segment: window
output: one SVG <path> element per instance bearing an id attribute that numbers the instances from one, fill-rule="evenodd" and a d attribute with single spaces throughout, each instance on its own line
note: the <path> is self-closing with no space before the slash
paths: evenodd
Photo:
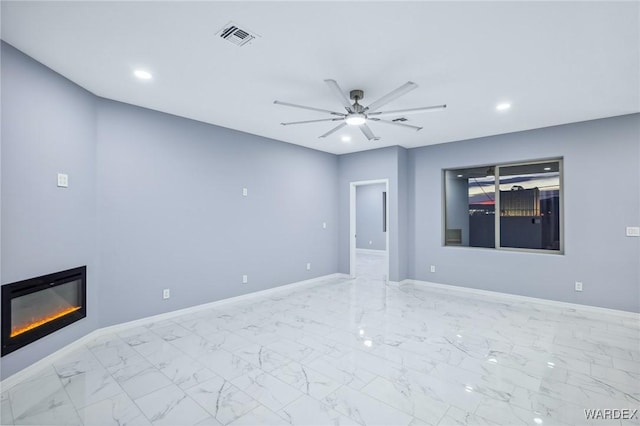
<path id="1" fill-rule="evenodd" d="M 495 165 L 449 170 L 444 171 L 445 186 L 445 245 L 458 246 L 534 250 L 561 253 L 563 244 L 562 239 L 562 159 L 557 159 L 524 163 Z"/>

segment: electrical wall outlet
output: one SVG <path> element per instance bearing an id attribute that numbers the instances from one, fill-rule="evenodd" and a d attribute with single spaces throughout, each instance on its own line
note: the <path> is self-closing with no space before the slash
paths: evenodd
<path id="1" fill-rule="evenodd" d="M 311 270 L 311 263 L 307 263 L 306 266 L 306 270 Z"/>
<path id="2" fill-rule="evenodd" d="M 626 227 L 626 236 L 633 237 L 640 237 L 640 227 Z"/>
<path id="3" fill-rule="evenodd" d="M 248 283 L 248 277 L 247 275 L 243 275 L 242 278 L 242 283 L 244 284 Z"/>
<path id="4" fill-rule="evenodd" d="M 581 282 L 575 282 L 575 291 L 581 292 L 582 290 L 583 292 L 583 283 Z"/>
<path id="5" fill-rule="evenodd" d="M 163 299 L 169 299 L 170 297 L 170 289 L 164 289 L 163 292 L 163 296 L 162 294 Z"/>
<path id="6" fill-rule="evenodd" d="M 327 223 L 325 222 L 322 223 L 322 228 L 325 229 L 327 228 Z"/>
<path id="7" fill-rule="evenodd" d="M 435 265 L 431 265 L 430 267 L 430 271 L 431 273 L 435 273 L 436 271 L 436 267 Z"/>
<path id="8" fill-rule="evenodd" d="M 373 243 L 371 239 L 369 242 L 369 245 L 372 245 Z"/>
<path id="9" fill-rule="evenodd" d="M 244 187 L 242 190 L 242 194 L 244 197 L 248 196 L 248 188 Z"/>

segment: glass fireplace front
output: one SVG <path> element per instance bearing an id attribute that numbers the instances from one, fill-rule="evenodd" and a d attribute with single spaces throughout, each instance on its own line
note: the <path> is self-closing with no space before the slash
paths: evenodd
<path id="1" fill-rule="evenodd" d="M 86 316 L 86 267 L 81 267 L 2 286 L 2 352 L 3 356 Z"/>

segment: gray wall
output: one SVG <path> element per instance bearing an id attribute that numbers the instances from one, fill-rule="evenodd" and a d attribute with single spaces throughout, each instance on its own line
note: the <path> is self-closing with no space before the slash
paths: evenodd
<path id="1" fill-rule="evenodd" d="M 639 312 L 640 308 L 640 238 L 625 237 L 625 226 L 639 226 L 640 215 L 640 114 L 630 115 L 472 140 L 418 148 L 409 151 L 412 199 L 410 246 L 414 252 L 410 260 L 410 277 L 421 280 L 569 302 Z M 500 251 L 493 249 L 458 247 L 443 247 L 442 242 L 442 169 L 505 162 L 564 157 L 564 231 L 565 255 Z M 584 282 L 584 292 L 574 292 L 574 281 Z M 437 266 L 436 273 L 429 273 L 431 263 Z"/>
<path id="2" fill-rule="evenodd" d="M 2 201 L 1 276 L 2 284 L 86 264 L 88 268 L 88 317 L 2 358 L 1 378 L 7 377 L 94 330 L 104 326 L 337 272 L 337 191 L 338 161 L 337 156 L 98 98 L 2 42 Z M 67 189 L 56 188 L 57 172 L 69 173 L 70 185 Z M 168 301 L 161 298 L 162 288 L 171 288 L 172 296 Z M 241 284 L 242 274 L 249 275 L 249 284 Z M 242 197 L 242 187 L 248 187 L 248 197 Z M 306 262 L 312 263 L 312 270 L 306 271 Z"/>
<path id="3" fill-rule="evenodd" d="M 386 250 L 386 234 L 383 230 L 384 213 L 383 212 L 383 194 L 386 190 L 385 184 L 369 184 L 371 185 L 356 186 L 356 247 L 361 249 L 382 250 Z"/>
<path id="4" fill-rule="evenodd" d="M 409 151 L 401 147 L 397 147 L 397 200 L 397 208 L 398 212 L 397 225 L 397 239 L 396 241 L 398 253 L 398 257 L 397 276 L 399 281 L 408 278 L 409 264 L 409 243 L 411 232 L 409 217 L 409 207 L 411 203 L 411 196 L 409 178 Z"/>
<path id="5" fill-rule="evenodd" d="M 87 264 L 88 317 L 79 321 L 2 358 L 1 377 L 6 377 L 70 343 L 96 328 L 98 320 L 97 291 L 100 283 L 96 267 L 96 200 L 95 97 L 59 75 L 29 58 L 3 42 L 1 46 L 2 65 L 1 82 L 2 126 L 1 243 L 2 247 L 0 280 L 5 284 Z M 69 175 L 69 188 L 57 188 L 57 175 L 60 171 Z"/>
<path id="6" fill-rule="evenodd" d="M 406 217 L 406 211 L 400 211 L 401 204 L 406 206 L 407 200 L 405 189 L 399 190 L 399 164 L 405 164 L 406 149 L 396 146 L 343 155 L 338 157 L 339 172 L 338 187 L 338 209 L 339 231 L 338 252 L 339 258 L 338 263 L 339 273 L 349 273 L 349 214 L 350 182 L 383 179 L 389 179 L 389 190 L 387 196 L 387 200 L 389 207 L 389 246 L 388 250 L 389 260 L 389 280 L 398 281 L 404 278 L 406 274 L 406 263 L 400 256 L 401 251 L 406 248 L 406 236 L 407 230 L 404 223 L 401 225 L 399 218 Z M 401 242 L 401 232 L 405 239 Z"/>
<path id="7" fill-rule="evenodd" d="M 111 101 L 101 100 L 98 105 L 99 242 L 101 265 L 101 325 L 108 325 L 337 272 L 337 187 L 338 161 L 337 156 Z M 168 301 L 161 298 L 163 288 L 171 288 L 171 297 Z M 242 274 L 248 274 L 249 284 L 241 284 Z M 248 188 L 248 197 L 242 197 L 242 187 Z M 306 271 L 306 262 L 312 263 L 312 270 Z"/>

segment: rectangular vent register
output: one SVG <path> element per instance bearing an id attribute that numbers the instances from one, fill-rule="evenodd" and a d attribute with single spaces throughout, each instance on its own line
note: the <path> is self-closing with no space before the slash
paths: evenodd
<path id="1" fill-rule="evenodd" d="M 237 24 L 233 22 L 229 22 L 228 24 L 223 27 L 224 28 L 217 33 L 222 38 L 238 46 L 243 46 L 248 44 L 257 37 L 259 37 L 258 35 L 245 28 L 242 28 Z"/>

